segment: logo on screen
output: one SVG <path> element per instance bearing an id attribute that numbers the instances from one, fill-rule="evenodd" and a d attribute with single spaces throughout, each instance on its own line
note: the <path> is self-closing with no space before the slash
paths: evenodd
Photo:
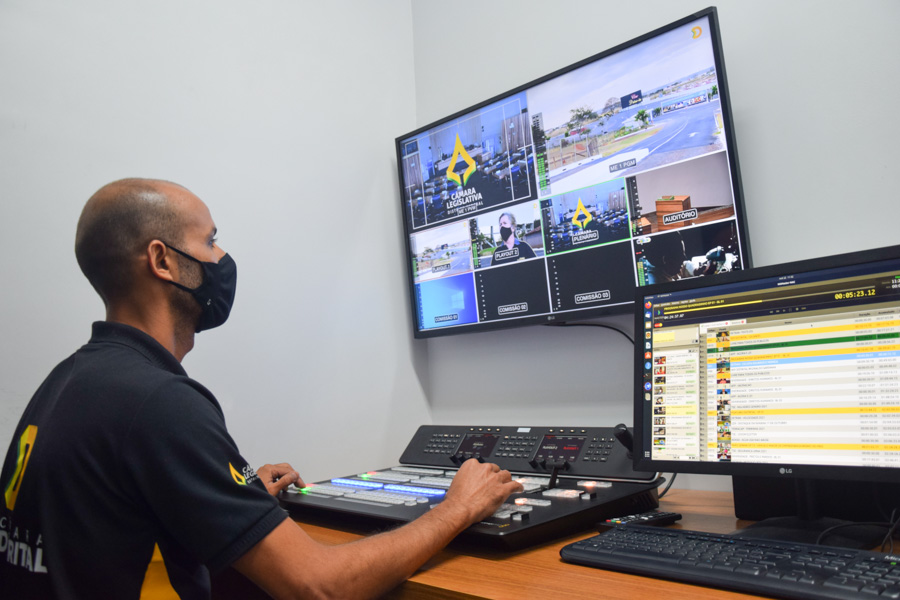
<path id="1" fill-rule="evenodd" d="M 593 216 L 585 208 L 580 197 L 578 200 L 578 205 L 571 221 L 575 225 L 583 229 L 587 224 L 593 220 Z"/>
<path id="2" fill-rule="evenodd" d="M 696 26 L 692 28 L 692 37 L 693 39 L 697 39 L 701 36 L 702 32 L 702 28 L 700 26 Z"/>
<path id="3" fill-rule="evenodd" d="M 453 153 L 446 173 L 448 179 L 455 182 L 461 186 L 465 186 L 469 178 L 476 171 L 476 164 L 464 147 L 460 139 L 458 134 L 457 134 Z M 454 170 L 455 166 L 460 157 L 468 166 L 464 172 L 462 178 Z"/>

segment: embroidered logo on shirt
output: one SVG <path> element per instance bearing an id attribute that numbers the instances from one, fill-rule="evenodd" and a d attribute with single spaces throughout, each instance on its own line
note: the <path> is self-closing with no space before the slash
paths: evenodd
<path id="1" fill-rule="evenodd" d="M 38 427 L 35 425 L 29 425 L 24 431 L 20 437 L 17 451 L 17 458 L 16 467 L 4 493 L 6 506 L 11 512 L 14 508 L 23 476 L 33 449 Z"/>
<path id="2" fill-rule="evenodd" d="M 253 468 L 246 464 L 240 472 L 229 462 L 228 466 L 232 477 L 238 485 L 248 485 L 258 479 L 258 476 Z"/>
<path id="3" fill-rule="evenodd" d="M 246 479 L 241 473 L 237 471 L 233 465 L 229 461 L 229 466 L 231 474 L 235 482 L 239 485 L 246 485 L 247 483 Z"/>

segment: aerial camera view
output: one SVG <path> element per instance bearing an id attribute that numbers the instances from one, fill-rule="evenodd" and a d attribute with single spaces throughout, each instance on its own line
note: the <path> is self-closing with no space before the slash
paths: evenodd
<path id="1" fill-rule="evenodd" d="M 541 194 L 559 193 L 725 149 L 724 134 L 716 72 L 710 40 L 698 21 L 556 78 L 527 92 L 529 111 L 542 128 L 544 139 L 534 141 L 546 148 L 546 172 L 550 190 L 542 189 Z M 672 72 L 683 73 L 673 80 Z"/>

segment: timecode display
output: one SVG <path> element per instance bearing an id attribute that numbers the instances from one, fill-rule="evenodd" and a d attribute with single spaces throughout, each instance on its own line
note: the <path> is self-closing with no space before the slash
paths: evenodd
<path id="1" fill-rule="evenodd" d="M 836 300 L 841 300 L 859 298 L 875 296 L 877 291 L 873 288 L 869 288 L 862 290 L 855 290 L 844 292 L 838 292 L 833 295 Z"/>

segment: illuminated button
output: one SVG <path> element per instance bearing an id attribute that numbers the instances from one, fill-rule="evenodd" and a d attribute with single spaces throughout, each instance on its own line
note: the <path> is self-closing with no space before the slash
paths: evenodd
<path id="1" fill-rule="evenodd" d="M 612 482 L 605 481 L 585 480 L 581 480 L 576 483 L 577 486 L 588 488 L 608 488 L 613 486 Z"/>
<path id="2" fill-rule="evenodd" d="M 388 491 L 401 492 L 410 494 L 414 494 L 418 496 L 437 497 L 444 496 L 446 492 L 442 489 L 438 489 L 414 486 L 397 484 L 387 484 L 383 488 Z"/>
<path id="3" fill-rule="evenodd" d="M 542 483 L 528 480 L 530 478 L 520 478 L 514 480 L 519 482 L 523 487 L 525 493 L 539 491 L 545 487 L 549 483 L 549 479 L 546 484 Z"/>
<path id="4" fill-rule="evenodd" d="M 542 495 L 546 497 L 567 498 L 575 498 L 579 497 L 581 493 L 579 490 L 555 488 L 553 489 L 542 491 Z"/>
<path id="5" fill-rule="evenodd" d="M 549 477 L 522 477 L 520 478 L 516 478 L 516 482 L 517 481 L 524 484 L 527 483 L 531 483 L 545 486 L 549 485 L 550 479 Z"/>
<path id="6" fill-rule="evenodd" d="M 331 479 L 331 483 L 337 485 L 341 485 L 371 489 L 380 489 L 384 487 L 384 484 L 376 482 L 344 478 L 335 478 Z"/>
<path id="7" fill-rule="evenodd" d="M 528 498 L 519 498 L 514 501 L 521 511 L 521 507 L 527 506 L 536 507 L 546 507 L 551 505 L 553 503 L 549 500 L 544 499 Z"/>
<path id="8" fill-rule="evenodd" d="M 300 493 L 305 494 L 309 494 L 329 496 L 341 496 L 353 494 L 355 490 L 345 488 L 341 488 L 327 484 L 312 484 L 300 489 Z"/>
<path id="9" fill-rule="evenodd" d="M 398 482 L 402 483 L 409 482 L 413 477 L 408 474 L 404 474 L 389 472 L 370 471 L 359 475 L 360 478 L 370 480 L 394 482 Z"/>

